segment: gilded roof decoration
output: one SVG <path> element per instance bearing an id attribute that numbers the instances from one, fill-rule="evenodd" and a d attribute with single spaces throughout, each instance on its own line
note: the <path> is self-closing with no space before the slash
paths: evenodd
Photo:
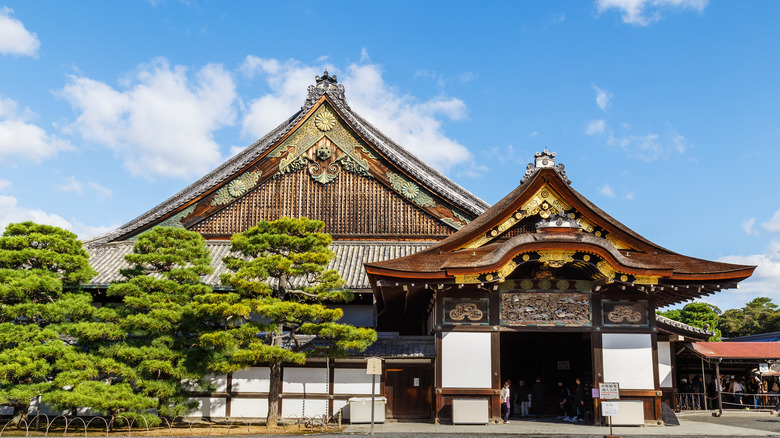
<path id="1" fill-rule="evenodd" d="M 535 159 L 534 163 L 528 163 L 524 176 L 520 182 L 521 185 L 530 180 L 541 168 L 553 168 L 565 183 L 571 184 L 571 182 L 567 176 L 563 164 L 556 165 L 554 158 L 556 154 L 555 152 L 550 153 L 545 147 L 544 152 L 537 152 L 535 155 Z"/>
<path id="2" fill-rule="evenodd" d="M 370 177 L 368 160 L 377 160 L 375 156 L 362 141 L 355 137 L 327 105 L 322 105 L 316 111 L 313 117 L 306 121 L 301 127 L 270 154 L 271 157 L 282 157 L 279 163 L 279 171 L 275 177 L 301 170 L 307 168 L 313 179 L 319 183 L 326 184 L 334 180 L 342 169 L 366 177 Z"/>
<path id="3" fill-rule="evenodd" d="M 246 172 L 218 190 L 215 194 L 210 205 L 215 206 L 225 205 L 242 196 L 257 185 L 262 172 L 258 170 L 259 171 L 254 171 Z"/>
<path id="4" fill-rule="evenodd" d="M 436 203 L 429 195 L 423 192 L 417 184 L 408 180 L 397 174 L 388 171 L 387 176 L 389 181 L 393 189 L 414 203 L 421 207 L 435 207 Z"/>

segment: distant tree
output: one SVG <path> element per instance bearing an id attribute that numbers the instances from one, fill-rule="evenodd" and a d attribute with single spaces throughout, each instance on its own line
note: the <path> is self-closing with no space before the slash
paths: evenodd
<path id="1" fill-rule="evenodd" d="M 780 331 L 780 312 L 777 305 L 773 303 L 770 298 L 764 297 L 758 297 L 749 302 L 740 309 L 731 309 L 726 311 L 720 316 L 719 327 L 724 337 L 734 337 L 743 336 Z"/>
<path id="2" fill-rule="evenodd" d="M 114 391 L 132 390 L 132 396 L 124 403 L 115 403 L 112 398 L 90 398 L 89 388 L 85 387 L 82 395 L 83 405 L 112 415 L 125 411 L 136 412 L 155 407 L 161 416 L 174 417 L 185 414 L 193 408 L 195 403 L 189 400 L 188 388 L 182 381 L 200 382 L 204 372 L 203 358 L 205 354 L 199 347 L 198 338 L 210 328 L 194 316 L 192 304 L 198 296 L 212 293 L 212 288 L 202 282 L 202 276 L 212 272 L 210 255 L 200 234 L 179 228 L 156 227 L 137 237 L 132 253 L 124 257 L 132 266 L 120 272 L 130 280 L 110 285 L 107 296 L 118 299 L 122 303 L 110 307 L 113 313 L 104 315 L 104 324 L 124 334 L 122 340 L 99 343 L 93 347 L 103 356 L 118 364 L 115 377 L 111 381 Z"/>
<path id="3" fill-rule="evenodd" d="M 719 316 L 721 312 L 719 308 L 708 303 L 702 302 L 694 302 L 686 305 L 681 309 L 672 309 L 668 311 L 656 312 L 660 315 L 689 325 L 694 327 L 706 329 L 714 333 L 709 340 L 712 341 L 720 341 L 721 333 L 718 328 Z"/>
<path id="4" fill-rule="evenodd" d="M 308 356 L 336 357 L 346 355 L 349 350 L 362 351 L 377 339 L 375 331 L 367 328 L 357 328 L 336 322 L 344 315 L 341 309 L 324 307 L 323 302 L 349 302 L 354 294 L 343 289 L 343 281 L 335 270 L 325 270 L 327 264 L 334 255 L 329 246 L 332 240 L 328 234 L 322 233 L 324 222 L 306 219 L 282 218 L 272 222 L 264 221 L 240 234 L 234 235 L 231 240 L 232 251 L 241 255 L 224 258 L 226 265 L 233 272 L 221 276 L 222 285 L 234 287 L 235 292 L 229 294 L 230 300 L 211 299 L 211 310 L 221 310 L 226 324 L 232 330 L 203 336 L 204 346 L 211 345 L 225 354 L 213 364 L 216 371 L 228 372 L 266 363 L 270 369 L 270 387 L 268 399 L 268 424 L 276 424 L 279 414 L 279 392 L 282 364 L 287 363 L 303 364 Z M 255 312 L 261 319 L 252 319 L 250 312 Z M 310 342 L 305 336 L 316 337 L 317 342 Z"/>
<path id="5" fill-rule="evenodd" d="M 98 372 L 86 355 L 67 341 L 75 341 L 68 334 L 79 330 L 75 327 L 90 319 L 94 310 L 90 295 L 79 290 L 79 283 L 85 283 L 96 274 L 89 265 L 89 257 L 75 234 L 57 227 L 26 222 L 8 225 L 0 240 L 0 404 L 14 407 L 12 424 L 18 426 L 26 416 L 32 399 L 40 396 L 44 402 L 52 402 L 74 385 L 95 377 Z"/>

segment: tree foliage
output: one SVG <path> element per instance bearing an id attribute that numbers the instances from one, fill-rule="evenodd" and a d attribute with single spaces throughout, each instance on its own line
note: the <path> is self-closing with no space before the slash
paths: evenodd
<path id="1" fill-rule="evenodd" d="M 110 414 L 154 408 L 163 416 L 172 417 L 186 414 L 195 404 L 188 400 L 187 388 L 182 381 L 200 382 L 204 368 L 201 358 L 205 355 L 198 345 L 199 336 L 208 328 L 194 316 L 191 303 L 199 296 L 211 294 L 211 288 L 202 282 L 202 276 L 212 272 L 209 253 L 202 235 L 180 228 L 156 227 L 138 236 L 132 252 L 125 257 L 132 267 L 121 271 L 130 280 L 112 284 L 107 291 L 108 298 L 120 301 L 102 316 L 107 331 L 122 333 L 121 340 L 100 339 L 92 346 L 102 356 L 117 364 L 111 384 L 113 392 L 132 391 L 123 403 L 117 403 L 114 397 L 90 398 L 90 388 L 85 387 L 82 404 Z"/>
<path id="2" fill-rule="evenodd" d="M 773 303 L 770 298 L 764 297 L 758 297 L 749 302 L 741 308 L 727 310 L 720 317 L 719 327 L 722 332 L 724 337 L 732 337 L 745 336 L 780 331 L 780 312 L 777 305 Z"/>
<path id="3" fill-rule="evenodd" d="M 86 283 L 95 273 L 89 265 L 89 257 L 74 233 L 56 227 L 26 222 L 8 225 L 0 240 L 0 405 L 14 406 L 13 424 L 19 424 L 28 411 L 31 399 L 40 396 L 44 402 L 56 404 L 69 389 L 83 381 L 96 377 L 98 371 L 89 355 L 73 346 L 77 339 L 73 337 L 94 315 L 91 296 L 78 290 L 79 283 Z"/>
<path id="4" fill-rule="evenodd" d="M 712 341 L 719 341 L 721 337 L 721 333 L 718 328 L 719 316 L 721 312 L 719 308 L 708 303 L 702 302 L 694 302 L 686 305 L 681 309 L 674 309 L 663 312 L 656 312 L 660 315 L 678 321 L 682 322 L 691 326 L 705 329 L 714 332 L 710 339 Z"/>
<path id="5" fill-rule="evenodd" d="M 273 222 L 264 221 L 240 234 L 234 235 L 231 240 L 231 250 L 239 255 L 224 258 L 226 265 L 232 272 L 221 276 L 222 284 L 233 288 L 235 292 L 205 298 L 199 303 L 204 314 L 220 316 L 226 323 L 225 330 L 202 336 L 203 342 L 223 352 L 221 359 L 213 364 L 216 370 L 224 373 L 263 363 L 269 365 L 271 372 L 269 398 L 268 422 L 275 424 L 279 416 L 278 396 L 282 363 L 302 364 L 310 356 L 345 356 L 349 350 L 362 351 L 377 339 L 373 329 L 354 327 L 336 322 L 344 315 L 342 309 L 325 307 L 325 303 L 344 303 L 353 299 L 353 293 L 343 289 L 343 281 L 335 270 L 326 270 L 327 264 L 334 255 L 329 246 L 332 240 L 328 234 L 322 233 L 325 224 L 317 220 L 282 218 Z M 261 318 L 251 318 L 252 311 Z"/>

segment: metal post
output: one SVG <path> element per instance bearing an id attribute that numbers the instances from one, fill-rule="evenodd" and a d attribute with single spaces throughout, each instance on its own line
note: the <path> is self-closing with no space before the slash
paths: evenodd
<path id="1" fill-rule="evenodd" d="M 722 406 L 722 386 L 720 378 L 720 373 L 719 368 L 720 358 L 716 364 L 716 383 L 718 402 L 718 417 L 722 416 L 723 409 Z"/>
<path id="2" fill-rule="evenodd" d="M 701 385 L 702 383 L 702 389 L 701 387 L 702 392 L 701 396 L 703 400 L 704 408 L 705 411 L 708 410 L 707 407 L 706 387 L 705 380 L 704 365 L 704 361 L 702 357 L 701 362 L 702 375 L 701 373 L 702 380 Z"/>
<path id="3" fill-rule="evenodd" d="M 374 430 L 375 408 L 375 384 L 376 374 L 372 374 L 372 380 L 371 413 L 371 427 L 370 432 L 371 436 L 374 436 Z"/>

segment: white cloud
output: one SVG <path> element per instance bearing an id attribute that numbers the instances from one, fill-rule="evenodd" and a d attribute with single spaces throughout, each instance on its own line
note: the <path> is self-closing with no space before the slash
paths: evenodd
<path id="1" fill-rule="evenodd" d="M 625 200 L 633 200 L 635 198 L 635 194 L 632 192 L 630 192 L 625 195 Z"/>
<path id="2" fill-rule="evenodd" d="M 708 0 L 596 0 L 599 14 L 610 9 L 619 9 L 622 13 L 622 19 L 625 23 L 645 26 L 661 20 L 661 10 L 684 9 L 693 9 L 700 13 L 704 10 L 708 3 Z"/>
<path id="3" fill-rule="evenodd" d="M 612 188 L 609 184 L 605 184 L 601 187 L 600 192 L 601 194 L 610 198 L 614 198 L 615 196 L 614 190 Z"/>
<path id="4" fill-rule="evenodd" d="M 217 64 L 206 65 L 191 76 L 183 66 L 171 67 L 166 59 L 158 58 L 149 64 L 140 66 L 136 75 L 123 80 L 126 90 L 117 90 L 107 84 L 84 77 L 71 76 L 68 84 L 60 92 L 80 114 L 71 127 L 86 139 L 113 150 L 132 174 L 149 178 L 160 176 L 187 178 L 202 175 L 223 160 L 219 146 L 212 136 L 217 129 L 234 124 L 236 115 L 234 105 L 237 96 L 231 74 Z"/>
<path id="5" fill-rule="evenodd" d="M 11 157 L 27 159 L 37 162 L 54 156 L 60 151 L 75 149 L 70 142 L 49 134 L 42 128 L 29 121 L 37 116 L 28 109 L 19 110 L 17 102 L 12 99 L 5 99 L 0 96 L 0 163 Z"/>
<path id="6" fill-rule="evenodd" d="M 10 181 L 6 180 L 0 180 L 0 190 L 3 190 L 11 186 L 12 184 Z"/>
<path id="7" fill-rule="evenodd" d="M 113 194 L 111 190 L 97 183 L 90 181 L 85 184 L 78 180 L 75 176 L 64 178 L 64 183 L 57 186 L 57 191 L 65 193 L 75 193 L 82 196 L 92 195 L 93 196 L 100 201 L 111 198 Z"/>
<path id="8" fill-rule="evenodd" d="M 585 133 L 588 135 L 595 135 L 602 134 L 606 128 L 606 124 L 605 120 L 594 120 L 589 122 L 586 128 Z"/>
<path id="9" fill-rule="evenodd" d="M 468 163 L 473 158 L 466 147 L 445 135 L 442 129 L 443 119 L 461 120 L 467 117 L 466 104 L 459 99 L 441 96 L 422 101 L 400 92 L 385 82 L 379 64 L 351 64 L 343 74 L 330 67 L 329 72 L 338 72 L 339 82 L 345 85 L 347 97 L 351 107 L 391 138 L 427 163 L 440 170 L 446 171 L 456 164 Z M 307 87 L 313 84 L 313 77 L 322 74 L 322 68 L 307 65 L 295 60 L 281 61 L 248 56 L 239 70 L 248 77 L 262 76 L 271 88 L 271 93 L 254 100 L 248 105 L 242 127 L 244 134 L 257 138 L 264 135 L 298 110 L 305 99 Z"/>
<path id="10" fill-rule="evenodd" d="M 307 66 L 296 60 L 290 60 L 282 62 L 274 59 L 264 59 L 249 55 L 238 69 L 245 76 L 249 78 L 260 76 L 265 80 L 272 92 L 253 100 L 247 106 L 242 123 L 242 133 L 255 139 L 263 136 L 298 111 L 305 100 L 308 86 L 313 84 L 315 76 L 323 74 L 322 67 Z"/>
<path id="11" fill-rule="evenodd" d="M 596 103 L 602 111 L 606 111 L 606 108 L 610 105 L 613 95 L 614 94 L 606 90 L 603 90 L 597 86 L 593 85 L 593 88 L 596 92 Z"/>
<path id="12" fill-rule="evenodd" d="M 4 6 L 0 10 L 0 53 L 8 55 L 19 55 L 37 57 L 38 50 L 40 46 L 40 42 L 37 37 L 37 34 L 29 32 L 21 21 L 13 17 L 14 10 Z"/>
<path id="13" fill-rule="evenodd" d="M 115 224 L 108 226 L 90 226 L 82 223 L 76 220 L 69 221 L 56 214 L 48 213 L 38 209 L 32 209 L 19 206 L 17 198 L 10 196 L 6 196 L 0 195 L 0 235 L 9 224 L 22 222 L 31 221 L 41 224 L 51 225 L 66 229 L 71 231 L 78 235 L 82 240 L 116 229 L 120 224 Z"/>
<path id="14" fill-rule="evenodd" d="M 4 231 L 8 224 L 28 221 L 32 221 L 38 223 L 52 225 L 71 230 L 72 224 L 60 216 L 47 213 L 41 210 L 24 208 L 17 205 L 17 199 L 12 196 L 8 196 L 0 195 L 0 229 Z"/>
<path id="15" fill-rule="evenodd" d="M 742 222 L 742 228 L 745 232 L 746 234 L 751 235 L 758 235 L 757 229 L 756 231 L 754 227 L 755 222 L 755 218 L 751 218 L 746 220 Z"/>
<path id="16" fill-rule="evenodd" d="M 745 265 L 756 265 L 756 269 L 750 278 L 740 283 L 739 289 L 720 293 L 712 297 L 712 302 L 722 302 L 726 309 L 731 308 L 741 307 L 747 302 L 757 297 L 770 297 L 776 303 L 780 302 L 780 288 L 776 285 L 780 284 L 780 209 L 778 209 L 768 221 L 762 223 L 762 227 L 770 233 L 769 242 L 763 254 L 741 255 L 732 255 L 721 258 L 717 261 Z M 749 234 L 757 233 L 753 228 L 756 219 L 752 218 L 743 223 L 743 229 Z"/>
<path id="17" fill-rule="evenodd" d="M 621 149 L 630 157 L 644 161 L 654 161 L 668 158 L 674 155 L 683 155 L 692 147 L 686 138 L 670 127 L 668 131 L 662 135 L 658 133 L 637 134 L 629 133 L 623 133 L 617 134 L 607 126 L 603 120 L 590 121 L 586 128 L 585 133 L 592 136 L 603 135 L 607 145 Z M 624 132 L 631 128 L 628 124 L 620 124 Z"/>

